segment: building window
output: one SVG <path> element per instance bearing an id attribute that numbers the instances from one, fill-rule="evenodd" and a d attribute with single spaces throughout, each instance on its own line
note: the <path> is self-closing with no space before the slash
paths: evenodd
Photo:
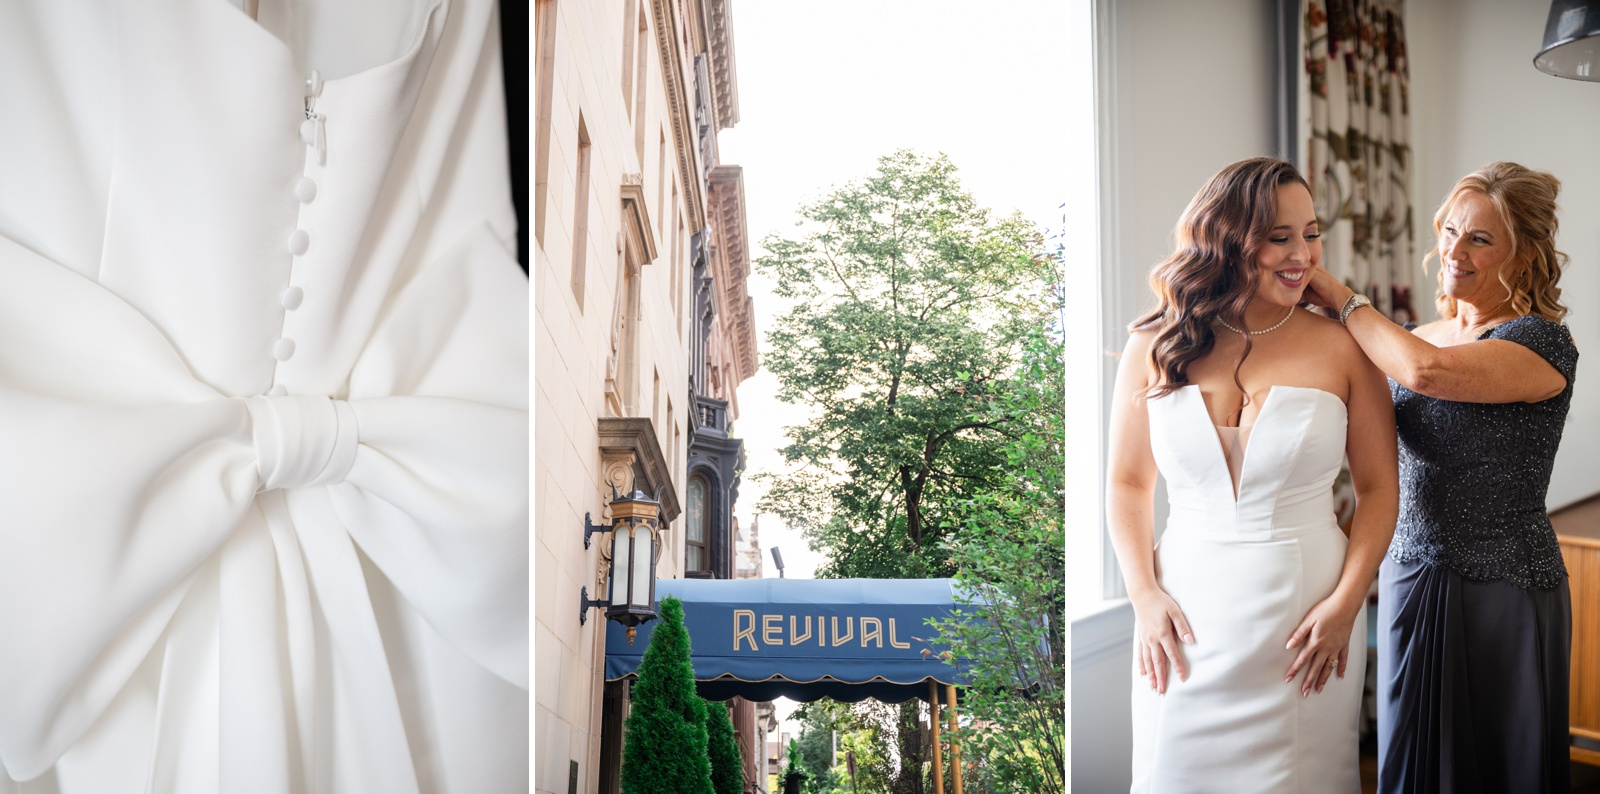
<path id="1" fill-rule="evenodd" d="M 613 313 L 613 321 L 610 335 L 605 388 L 608 415 L 619 417 L 639 415 L 635 382 L 639 366 L 637 359 L 637 319 L 640 301 L 640 254 L 630 242 L 625 248 L 624 255 L 619 263 L 618 284 Z"/>
<path id="2" fill-rule="evenodd" d="M 1065 460 L 1067 590 L 1069 621 L 1103 607 L 1105 600 L 1123 596 L 1120 577 L 1105 528 L 1104 503 L 1104 436 L 1109 422 L 1110 392 L 1117 361 L 1105 351 L 1121 349 L 1127 337 L 1119 324 L 1133 315 L 1122 308 L 1119 301 L 1136 310 L 1149 300 L 1147 292 L 1125 295 L 1116 278 L 1123 261 L 1117 249 L 1117 181 L 1134 171 L 1119 164 L 1116 153 L 1121 127 L 1113 107 L 1105 104 L 1114 93 L 1114 66 L 1106 49 L 1096 43 L 1096 31 L 1110 31 L 1111 7 L 1073 4 L 1070 13 L 1063 102 L 1069 108 L 1091 109 L 1095 112 L 1069 112 L 1063 134 L 1068 153 L 1067 173 L 1091 173 L 1095 178 L 1069 180 L 1063 207 L 1063 263 L 1095 263 L 1079 271 L 1089 294 L 1099 294 L 1078 310 L 1063 312 L 1061 329 L 1065 339 L 1066 395 Z"/>
<path id="3" fill-rule="evenodd" d="M 588 245 L 588 212 L 590 199 L 591 143 L 584 119 L 580 111 L 578 122 L 578 142 L 572 249 L 571 285 L 580 313 L 583 309 L 586 278 L 586 256 Z"/>
<path id="4" fill-rule="evenodd" d="M 684 228 L 681 205 L 679 201 L 675 178 L 672 191 L 673 213 L 675 224 L 671 241 L 672 247 L 671 274 L 672 305 L 674 312 L 674 322 L 680 340 L 682 336 L 682 267 Z"/>
<path id="5" fill-rule="evenodd" d="M 648 18 L 642 4 L 638 11 L 636 46 L 635 78 L 633 83 L 634 105 L 632 120 L 634 125 L 636 152 L 641 172 L 644 167 L 646 105 L 647 94 L 647 69 L 649 48 L 647 44 L 648 32 Z"/>
<path id="6" fill-rule="evenodd" d="M 635 80 L 635 53 L 636 39 L 635 11 L 639 0 L 628 0 L 623 17 L 623 54 L 621 68 L 621 89 L 625 108 L 630 120 L 634 117 L 633 92 Z"/>
<path id="7" fill-rule="evenodd" d="M 665 192 L 667 181 L 667 150 L 664 129 L 660 134 L 658 150 L 658 174 L 657 231 L 658 239 L 665 241 L 667 217 L 665 205 Z"/>
<path id="8" fill-rule="evenodd" d="M 682 246 L 687 236 L 683 220 L 680 213 L 675 241 L 678 247 L 676 253 L 678 260 L 674 269 L 674 282 L 675 322 L 680 340 L 683 334 L 683 306 L 684 280 L 683 276 L 685 269 L 683 260 L 684 254 Z"/>
<path id="9" fill-rule="evenodd" d="M 549 175 L 549 154 L 553 101 L 553 86 L 556 0 L 538 0 L 536 8 L 536 71 L 538 75 L 536 116 L 535 205 L 535 231 L 538 244 L 543 246 Z"/>
<path id="10" fill-rule="evenodd" d="M 685 572 L 710 571 L 707 499 L 709 488 L 704 477 L 697 475 L 690 478 L 687 489 L 687 500 L 685 533 L 686 543 L 686 555 Z"/>

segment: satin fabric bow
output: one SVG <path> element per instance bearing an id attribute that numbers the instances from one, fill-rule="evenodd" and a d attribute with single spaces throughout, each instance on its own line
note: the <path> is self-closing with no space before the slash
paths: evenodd
<path id="1" fill-rule="evenodd" d="M 344 395 L 227 395 L 193 377 L 174 345 L 137 310 L 91 280 L 0 237 L 0 760 L 18 780 L 41 774 L 94 725 L 143 664 L 162 664 L 156 744 L 217 733 L 223 768 L 249 769 L 249 755 L 296 757 L 309 766 L 317 744 L 349 712 L 365 718 L 366 784 L 383 785 L 385 766 L 409 768 L 393 655 L 399 645 L 370 586 L 392 587 L 401 605 L 466 658 L 521 690 L 527 688 L 527 516 L 526 307 L 468 323 L 483 334 L 438 334 L 421 346 L 407 300 L 443 307 L 428 320 L 445 328 L 484 307 L 470 295 L 516 285 L 481 268 L 460 268 L 408 287 L 357 362 Z M 394 773 L 395 791 L 416 788 L 406 771 Z M 460 377 L 465 359 L 485 378 Z"/>

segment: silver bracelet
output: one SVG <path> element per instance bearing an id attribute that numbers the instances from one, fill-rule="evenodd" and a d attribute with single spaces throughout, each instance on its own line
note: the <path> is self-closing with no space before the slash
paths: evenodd
<path id="1" fill-rule="evenodd" d="M 1359 293 L 1353 293 L 1344 303 L 1339 313 L 1339 319 L 1342 325 L 1347 325 L 1347 320 L 1351 313 L 1363 306 L 1370 306 L 1371 302 L 1369 298 Z"/>

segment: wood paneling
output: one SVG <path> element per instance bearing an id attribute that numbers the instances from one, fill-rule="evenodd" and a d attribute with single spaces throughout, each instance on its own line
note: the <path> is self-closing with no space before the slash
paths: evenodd
<path id="1" fill-rule="evenodd" d="M 1551 515 L 1568 571 L 1572 603 L 1572 645 L 1569 724 L 1571 736 L 1600 742 L 1600 497 L 1562 510 Z M 1573 761 L 1600 766 L 1600 751 L 1573 746 L 1569 752 Z"/>

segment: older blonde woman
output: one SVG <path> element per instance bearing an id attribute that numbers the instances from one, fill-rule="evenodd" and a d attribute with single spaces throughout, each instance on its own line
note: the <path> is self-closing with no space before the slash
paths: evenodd
<path id="1" fill-rule="evenodd" d="M 1365 299 L 1320 270 L 1312 278 L 1306 299 L 1337 310 L 1350 335 L 1391 381 L 1399 443 L 1402 499 L 1398 526 L 1379 576 L 1379 791 L 1383 792 L 1566 792 L 1569 788 L 1567 736 L 1570 597 L 1563 561 L 1545 509 L 1546 491 L 1571 400 L 1577 350 L 1564 324 L 1558 281 L 1567 257 L 1556 249 L 1558 179 L 1516 164 L 1498 161 L 1459 180 L 1436 214 L 1440 319 L 1410 330 L 1391 323 Z"/>

